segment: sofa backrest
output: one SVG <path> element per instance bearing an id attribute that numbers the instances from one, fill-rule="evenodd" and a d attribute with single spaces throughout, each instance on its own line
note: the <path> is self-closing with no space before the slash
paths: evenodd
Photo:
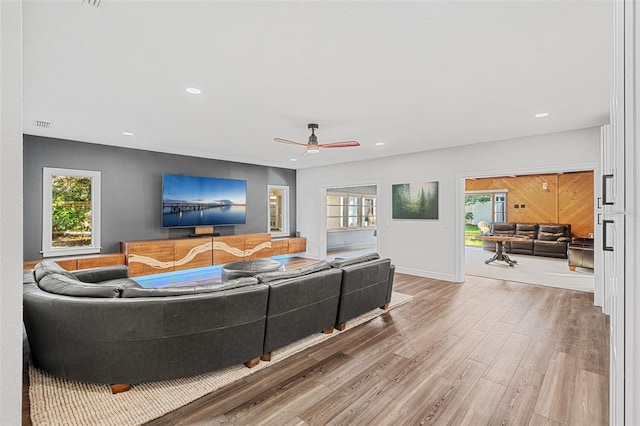
<path id="1" fill-rule="evenodd" d="M 491 233 L 495 234 L 506 235 L 511 235 L 515 234 L 516 230 L 516 224 L 513 222 L 495 222 L 491 224 Z"/>
<path id="2" fill-rule="evenodd" d="M 37 285 L 45 292 L 61 295 L 79 297 L 108 298 L 119 298 L 124 287 L 120 282 L 113 284 L 103 283 L 97 284 L 81 282 L 74 277 L 70 277 L 66 275 L 57 273 L 49 273 L 41 278 Z"/>
<path id="3" fill-rule="evenodd" d="M 571 238 L 571 224 L 539 224 L 538 239 L 546 241 L 556 241 L 560 238 Z"/>
<path id="4" fill-rule="evenodd" d="M 516 223 L 516 230 L 515 234 L 519 236 L 527 237 L 533 239 L 537 238 L 538 230 L 538 223 Z"/>
<path id="5" fill-rule="evenodd" d="M 71 279 L 75 279 L 75 276 L 70 272 L 62 268 L 57 263 L 53 261 L 48 261 L 46 260 L 39 263 L 35 266 L 33 271 L 36 282 L 40 282 L 42 278 L 50 274 L 57 274 L 66 276 Z"/>
<path id="6" fill-rule="evenodd" d="M 321 261 L 303 267 L 282 271 L 277 271 L 261 273 L 254 276 L 256 277 L 260 283 L 269 283 L 275 281 L 304 276 L 317 272 L 329 269 L 331 267 L 327 261 Z"/>
<path id="7" fill-rule="evenodd" d="M 361 256 L 341 259 L 336 259 L 330 262 L 331 267 L 337 268 L 341 268 L 347 266 L 361 263 L 373 260 L 381 259 L 378 253 L 372 252 L 373 253 L 366 254 Z"/>
<path id="8" fill-rule="evenodd" d="M 218 292 L 250 286 L 258 284 L 258 279 L 251 277 L 242 277 L 221 283 L 216 283 L 194 286 L 155 288 L 147 288 L 137 287 L 124 288 L 121 293 L 121 298 L 154 297 L 163 297 L 187 295 Z"/>
<path id="9" fill-rule="evenodd" d="M 333 317 L 335 318 L 341 286 L 342 278 L 342 272 L 337 269 L 327 268 L 314 273 L 287 278 L 269 282 L 270 292 L 268 306 L 268 316 L 274 316 L 304 308 L 333 298 L 335 305 L 333 309 Z"/>

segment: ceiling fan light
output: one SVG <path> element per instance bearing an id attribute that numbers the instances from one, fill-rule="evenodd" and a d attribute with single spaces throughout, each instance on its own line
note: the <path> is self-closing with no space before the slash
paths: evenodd
<path id="1" fill-rule="evenodd" d="M 310 154 L 318 154 L 320 151 L 320 149 L 316 147 L 311 147 L 307 148 L 307 153 Z"/>

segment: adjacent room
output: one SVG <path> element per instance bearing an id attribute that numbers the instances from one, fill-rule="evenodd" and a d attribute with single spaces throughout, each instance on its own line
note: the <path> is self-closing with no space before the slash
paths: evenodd
<path id="1" fill-rule="evenodd" d="M 466 274 L 590 292 L 594 292 L 594 240 L 596 224 L 594 220 L 594 171 L 576 171 L 529 175 L 515 175 L 485 178 L 470 178 L 465 181 L 465 242 Z M 560 225 L 565 226 L 563 235 L 544 236 L 552 242 L 535 245 L 540 229 L 553 228 L 555 232 Z M 497 249 L 495 244 L 504 245 L 502 249 L 514 263 L 492 259 Z M 505 242 L 485 237 L 492 234 L 509 237 Z M 514 237 L 526 237 L 528 241 L 508 241 Z"/>
<path id="2" fill-rule="evenodd" d="M 216 1 L 19 0 L 0 2 L 2 114 L 0 118 L 0 255 L 2 287 L 0 294 L 0 425 L 380 424 L 489 425 L 500 424 L 637 425 L 637 356 L 636 232 L 637 114 L 633 81 L 638 53 L 637 2 L 596 1 L 444 1 L 224 2 Z"/>

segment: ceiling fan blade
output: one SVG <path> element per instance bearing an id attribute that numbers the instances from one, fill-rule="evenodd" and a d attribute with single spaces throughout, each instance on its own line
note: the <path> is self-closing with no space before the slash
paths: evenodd
<path id="1" fill-rule="evenodd" d="M 349 147 L 353 147 L 360 146 L 359 142 L 355 141 L 344 141 L 342 142 L 337 142 L 321 144 L 317 145 L 321 148 L 332 148 Z"/>
<path id="2" fill-rule="evenodd" d="M 291 144 L 303 146 L 307 147 L 307 143 L 301 143 L 289 140 L 278 138 L 274 138 L 274 141 L 277 142 Z"/>

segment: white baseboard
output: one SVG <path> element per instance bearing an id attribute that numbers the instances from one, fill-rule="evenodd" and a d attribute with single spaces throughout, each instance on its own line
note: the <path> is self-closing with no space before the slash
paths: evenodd
<path id="1" fill-rule="evenodd" d="M 397 264 L 395 272 L 405 274 L 417 276 L 427 278 L 439 279 L 440 280 L 452 282 L 456 282 L 454 274 L 444 274 L 439 272 L 409 268 L 399 267 Z"/>

